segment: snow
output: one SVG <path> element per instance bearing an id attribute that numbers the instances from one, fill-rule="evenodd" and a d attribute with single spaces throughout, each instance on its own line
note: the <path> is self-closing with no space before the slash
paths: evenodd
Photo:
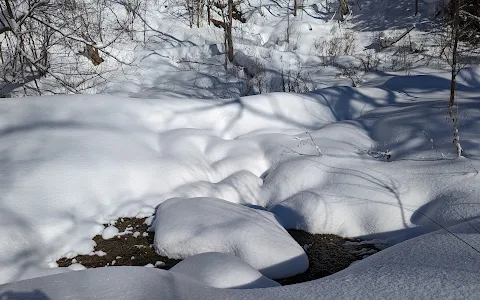
<path id="1" fill-rule="evenodd" d="M 202 253 L 211 252 L 229 253 L 238 257 L 269 278 L 283 278 L 302 273 L 308 269 L 308 259 L 303 249 L 286 231 L 275 219 L 273 214 L 213 198 L 192 198 L 188 199 L 172 198 L 162 203 L 158 208 L 156 213 L 154 246 L 158 254 L 172 258 L 181 259 Z"/>
<path id="2" fill-rule="evenodd" d="M 107 226 L 103 231 L 101 235 L 104 240 L 107 240 L 112 238 L 118 235 L 119 233 L 119 229 L 114 226 Z"/>
<path id="3" fill-rule="evenodd" d="M 99 250 L 101 251 L 96 251 L 95 250 L 94 255 L 96 255 L 100 257 L 107 255 L 107 253 L 103 251 Z"/>
<path id="4" fill-rule="evenodd" d="M 442 61 L 429 60 L 440 45 L 422 30 L 432 25 L 428 18 L 436 13 L 438 0 L 421 1 L 417 16 L 394 1 L 358 1 L 347 24 L 336 23 L 334 1 L 305 2 L 299 16 L 286 19 L 287 1 L 242 4 L 248 22 L 234 27 L 235 63 L 244 67 L 223 69 L 222 31 L 213 27 L 189 28 L 180 18 L 164 17 L 180 8 L 175 3 L 147 13 L 158 30 L 174 37 L 169 44 L 150 32 L 142 48 L 130 41 L 119 53 L 126 58 L 135 55 L 135 64 L 118 70 L 105 86 L 97 87 L 102 95 L 62 95 L 0 100 L 0 285 L 0 299 L 92 299 L 157 299 L 160 292 L 163 299 L 337 299 L 480 298 L 478 283 L 479 264 L 480 188 L 478 177 L 480 150 L 480 67 L 466 67 L 458 73 L 457 96 L 460 108 L 459 131 L 464 157 L 457 159 L 451 122 L 447 120 L 450 76 Z M 105 239 L 124 234 L 147 236 L 130 228 L 121 233 L 114 225 L 117 217 L 148 217 L 145 223 L 155 230 L 155 247 L 160 253 L 185 260 L 168 272 L 157 268 L 166 266 L 160 260 L 145 267 L 112 267 L 87 270 L 74 259 L 69 268 L 59 268 L 55 261 L 61 257 L 72 258 L 79 254 L 105 255 L 106 248 L 95 252 L 92 238 L 99 233 Z M 309 245 L 298 245 L 284 229 L 299 229 L 314 233 L 329 233 L 367 239 L 357 245 L 370 244 L 386 249 L 377 253 L 365 251 L 369 257 L 332 276 L 299 285 L 280 287 L 265 277 L 278 278 L 302 272 L 308 265 L 304 251 Z M 416 27 L 400 45 L 376 52 L 379 36 L 396 37 L 414 23 Z M 370 53 L 379 65 L 349 78 L 341 73 L 350 66 L 360 66 Z M 406 53 L 405 60 L 418 59 L 409 66 L 394 66 L 395 51 L 415 45 L 422 53 Z M 282 93 L 281 74 L 297 79 L 305 93 Z M 329 53 L 339 41 L 347 40 L 353 34 L 352 49 L 346 53 Z"/>
<path id="5" fill-rule="evenodd" d="M 165 266 L 166 264 L 164 262 L 160 261 L 156 261 L 154 266 L 160 268 L 166 267 Z"/>
<path id="6" fill-rule="evenodd" d="M 29 268 L 24 274 L 16 280 L 25 280 L 40 277 L 52 275 L 57 274 L 62 274 L 73 271 L 75 270 L 69 267 L 57 267 L 59 266 L 52 268 L 45 268 L 37 267 Z M 80 271 L 83 268 L 79 268 Z"/>
<path id="7" fill-rule="evenodd" d="M 79 263 L 74 263 L 76 264 L 71 264 L 68 268 L 71 270 L 75 271 L 84 270 L 86 269 L 86 267 Z"/>
<path id="8" fill-rule="evenodd" d="M 145 265 L 144 267 L 152 268 L 156 267 L 154 265 L 149 263 L 150 264 Z"/>
<path id="9" fill-rule="evenodd" d="M 257 288 L 276 287 L 281 285 L 276 282 L 269 279 L 253 268 L 243 260 L 232 255 L 216 252 L 207 252 L 190 257 L 182 261 L 169 270 L 173 273 L 184 275 L 204 285 L 219 288 L 237 288 L 248 289 Z"/>
<path id="10" fill-rule="evenodd" d="M 381 236 L 385 232 L 391 232 L 388 236 L 392 242 L 400 241 L 414 236 L 415 225 L 424 225 L 423 229 L 438 229 L 437 225 L 423 215 L 426 215 L 444 226 L 479 215 L 478 204 L 479 189 L 475 186 L 477 179 L 475 170 L 469 170 L 469 166 L 459 162 L 445 161 L 422 162 L 404 161 L 392 164 L 378 161 L 354 161 L 322 156 L 305 160 L 300 158 L 283 164 L 269 173 L 264 183 L 264 188 L 271 191 L 271 211 L 278 216 L 281 224 L 287 228 L 295 228 L 317 233 L 330 233 L 345 236 Z M 286 182 L 286 171 L 297 174 L 296 181 Z M 465 175 L 452 178 L 444 174 L 465 173 Z M 401 165 L 401 171 L 391 167 Z M 285 199 L 278 204 L 275 199 Z M 439 174 L 433 182 L 431 177 Z"/>
<path id="11" fill-rule="evenodd" d="M 2 100 L 0 146 L 3 157 L 0 206 L 1 239 L 0 282 L 13 281 L 26 271 L 19 265 L 44 266 L 62 256 L 72 257 L 93 252 L 92 237 L 105 229 L 103 225 L 117 218 L 152 215 L 159 204 L 172 197 L 213 197 L 239 204 L 263 207 L 273 212 L 284 227 L 304 229 L 314 233 L 333 233 L 347 236 L 385 239 L 393 244 L 438 228 L 425 215 L 446 226 L 477 216 L 480 196 L 477 175 L 480 144 L 478 140 L 479 114 L 475 80 L 469 80 L 471 88 L 458 91 L 461 106 L 469 116 L 461 120 L 462 144 L 469 158 L 455 161 L 456 153 L 451 144 L 451 126 L 445 122 L 446 108 L 443 99 L 448 99 L 447 72 L 420 69 L 411 75 L 429 73 L 427 77 L 418 76 L 418 80 L 438 80 L 427 95 L 417 88 L 408 89 L 390 81 L 389 89 L 381 87 L 387 80 L 371 79 L 372 88 L 331 87 L 304 94 L 278 93 L 227 100 L 168 99 L 136 99 L 102 95 L 63 96 Z M 387 150 L 393 154 L 389 161 L 373 154 Z M 474 76 L 479 72 L 473 68 L 464 74 Z M 390 73 L 391 78 L 399 74 Z"/>
<path id="12" fill-rule="evenodd" d="M 2 100 L 1 147 L 3 162 L 0 205 L 1 238 L 7 243 L 0 244 L 2 272 L 0 278 L 2 283 L 21 277 L 21 264 L 44 266 L 62 256 L 72 257 L 93 252 L 92 236 L 105 230 L 103 225 L 119 217 L 152 215 L 157 205 L 172 197 L 215 197 L 234 203 L 262 207 L 274 213 L 284 227 L 302 229 L 315 233 L 332 233 L 348 236 L 386 239 L 392 244 L 438 228 L 424 214 L 445 226 L 478 216 L 480 193 L 476 175 L 480 145 L 478 141 L 479 112 L 476 100 L 475 80 L 469 80 L 471 89 L 461 89 L 458 93 L 468 117 L 461 120 L 462 144 L 469 156 L 462 160 L 451 160 L 457 156 L 451 144 L 451 127 L 445 123 L 446 107 L 441 99 L 448 99 L 448 83 L 440 80 L 448 74 L 425 69 L 416 71 L 430 74 L 417 80 L 436 80 L 435 89 L 426 94 L 420 90 L 401 88 L 400 82 L 389 86 L 397 91 L 372 86 L 363 88 L 331 87 L 307 94 L 276 93 L 229 100 L 161 99 L 132 99 L 109 96 L 63 96 Z M 388 162 L 372 154 L 389 150 L 393 156 Z M 382 82 L 372 79 L 372 85 L 383 86 Z M 479 72 L 473 69 L 464 74 L 473 75 Z M 28 249 L 29 254 L 14 258 Z"/>
<path id="13" fill-rule="evenodd" d="M 294 298 L 309 299 L 353 299 L 357 298 L 368 299 L 408 299 L 417 298 L 422 299 L 434 297 L 445 299 L 478 299 L 480 292 L 478 288 L 478 279 L 480 264 L 478 253 L 461 242 L 450 233 L 442 229 L 409 240 L 386 249 L 354 264 L 343 271 L 321 279 L 296 285 L 252 290 L 220 289 L 209 287 L 181 274 L 151 268 L 135 267 L 118 267 L 100 268 L 57 275 L 16 282 L 0 286 L 0 294 L 8 295 L 14 300 L 23 295 L 31 296 L 34 292 L 43 294 L 48 299 L 52 300 L 72 298 L 76 299 L 89 298 L 93 295 L 103 299 L 128 298 L 133 299 L 158 299 L 158 290 L 162 291 L 162 299 L 171 300 L 196 299 L 290 299 Z M 478 247 L 478 233 L 474 228 L 480 227 L 480 220 L 476 219 L 448 229 L 459 237 Z M 142 278 L 142 285 L 132 285 L 132 280 Z"/>

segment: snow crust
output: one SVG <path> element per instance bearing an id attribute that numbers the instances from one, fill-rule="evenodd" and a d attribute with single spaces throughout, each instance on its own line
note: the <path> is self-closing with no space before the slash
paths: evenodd
<path id="1" fill-rule="evenodd" d="M 208 252 L 192 256 L 182 261 L 169 270 L 176 274 L 182 274 L 204 285 L 219 288 L 234 288 L 245 289 L 273 287 L 281 286 L 278 283 L 264 276 L 245 262 L 244 260 L 240 259 L 235 256 L 228 254 L 216 252 Z"/>
<path id="2" fill-rule="evenodd" d="M 284 278 L 302 273 L 307 270 L 309 264 L 307 256 L 303 249 L 275 219 L 271 213 L 265 212 L 258 213 L 255 209 L 213 198 L 192 198 L 188 199 L 174 198 L 161 203 L 156 212 L 154 246 L 159 255 L 180 259 L 206 252 L 220 252 L 235 255 L 269 278 Z"/>

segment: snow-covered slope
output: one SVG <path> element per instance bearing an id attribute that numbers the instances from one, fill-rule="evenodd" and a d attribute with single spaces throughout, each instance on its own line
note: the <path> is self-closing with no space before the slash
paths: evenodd
<path id="1" fill-rule="evenodd" d="M 292 16 L 294 2 L 285 0 L 274 1 L 264 0 L 243 1 L 239 5 L 246 23 L 234 19 L 232 32 L 236 63 L 225 70 L 224 65 L 225 56 L 223 29 L 208 24 L 205 15 L 199 27 L 190 28 L 183 3 L 170 1 L 160 6 L 153 2 L 147 14 L 147 20 L 157 31 L 147 31 L 145 43 L 142 24 L 138 24 L 138 44 L 131 45 L 127 43 L 123 48 L 115 50 L 128 57 L 135 56 L 133 67 L 125 66 L 112 76 L 107 84 L 95 90 L 105 92 L 143 98 L 156 98 L 168 93 L 171 97 L 217 98 L 221 99 L 261 93 L 285 91 L 305 92 L 336 85 L 363 85 L 365 73 L 380 71 L 403 70 L 408 72 L 417 66 L 432 65 L 445 67 L 445 63 L 432 58 L 439 53 L 442 36 L 428 31 L 440 19 L 434 17 L 441 7 L 441 0 L 419 1 L 418 15 L 414 13 L 414 3 L 403 1 L 365 0 L 352 2 L 350 15 L 346 16 L 347 21 L 339 23 L 338 0 L 300 1 L 297 17 Z M 408 35 L 392 48 L 379 50 L 379 38 L 394 39 L 413 28 Z M 212 18 L 223 18 L 212 11 Z"/>

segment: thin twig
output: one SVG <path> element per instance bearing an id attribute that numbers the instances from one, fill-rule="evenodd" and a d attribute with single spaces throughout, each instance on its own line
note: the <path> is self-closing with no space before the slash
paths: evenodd
<path id="1" fill-rule="evenodd" d="M 319 147 L 317 145 L 313 138 L 309 132 L 305 132 L 310 136 L 310 138 L 313 143 L 319 154 L 319 156 L 322 156 L 323 154 Z"/>

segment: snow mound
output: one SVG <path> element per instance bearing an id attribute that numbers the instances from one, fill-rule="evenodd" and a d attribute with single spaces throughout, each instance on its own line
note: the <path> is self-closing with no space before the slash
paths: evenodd
<path id="1" fill-rule="evenodd" d="M 195 255 L 184 260 L 173 267 L 170 271 L 178 274 L 182 274 L 191 278 L 199 282 L 204 285 L 219 288 L 245 288 L 243 289 L 272 287 L 281 286 L 278 283 L 264 276 L 242 260 L 233 255 L 216 252 L 209 252 Z"/>
<path id="2" fill-rule="evenodd" d="M 160 255 L 180 259 L 206 252 L 219 252 L 232 254 L 240 258 L 269 278 L 284 278 L 304 272 L 308 267 L 308 259 L 303 249 L 275 219 L 272 214 L 214 198 L 173 198 L 164 202 L 158 207 L 154 224 L 155 232 L 154 246 Z"/>
<path id="3" fill-rule="evenodd" d="M 114 226 L 109 226 L 103 230 L 102 235 L 101 235 L 104 240 L 110 239 L 114 237 L 119 234 L 119 230 Z"/>
<path id="4" fill-rule="evenodd" d="M 478 179 L 474 170 L 470 171 L 469 166 L 460 160 L 450 161 L 446 160 L 421 162 L 415 161 L 384 162 L 371 160 L 355 160 L 326 156 L 298 158 L 278 164 L 265 178 L 263 186 L 268 209 L 276 215 L 280 223 L 286 228 L 302 229 L 312 233 L 327 233 L 350 237 L 355 237 L 388 239 L 390 244 L 396 243 L 439 228 L 439 224 L 443 226 L 449 226 L 480 215 Z M 443 174 L 463 174 L 457 177 Z"/>
<path id="5" fill-rule="evenodd" d="M 245 290 L 231 289 L 218 289 L 206 286 L 180 273 L 141 267 L 118 267 L 100 268 L 43 277 L 0 285 L 0 296 L 5 295 L 10 299 L 31 299 L 38 294 L 49 300 L 72 299 L 158 299 L 158 290 L 162 291 L 162 299 L 169 300 L 204 299 L 256 300 L 303 299 L 309 300 L 328 299 L 427 299 L 434 297 L 444 299 L 479 299 L 478 279 L 480 267 L 479 253 L 462 242 L 458 238 L 462 239 L 477 248 L 480 244 L 477 229 L 480 225 L 478 218 L 448 229 L 453 233 L 441 230 L 412 239 L 386 249 L 355 264 L 340 272 L 324 278 L 299 284 L 274 288 Z M 143 283 L 140 285 L 132 285 L 132 278 Z"/>

